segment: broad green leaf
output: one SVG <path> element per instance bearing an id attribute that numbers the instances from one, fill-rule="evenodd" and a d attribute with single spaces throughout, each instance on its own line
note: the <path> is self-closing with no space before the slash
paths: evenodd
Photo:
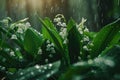
<path id="1" fill-rule="evenodd" d="M 50 25 L 53 23 L 49 24 L 50 23 L 46 22 L 47 20 L 44 21 L 40 19 L 40 20 L 43 25 L 43 31 L 42 29 L 44 37 L 54 43 L 54 44 L 56 48 L 61 54 L 63 58 L 63 61 L 61 62 L 66 63 L 63 65 L 69 65 L 69 61 L 70 63 L 68 56 L 68 55 L 65 51 L 63 44 L 63 41 L 61 37 L 57 31 L 57 30 L 52 27 L 55 27 Z M 49 22 L 50 22 L 50 21 L 49 20 Z M 50 27 L 51 26 L 51 29 Z"/>
<path id="2" fill-rule="evenodd" d="M 58 50 L 62 50 L 63 52 L 63 47 L 62 40 L 58 32 L 52 27 L 55 27 L 50 25 L 53 23 L 51 23 L 47 20 L 44 21 L 40 19 L 40 20 L 43 25 L 43 32 L 42 32 L 45 38 L 48 39 L 55 44 L 55 45 Z"/>
<path id="3" fill-rule="evenodd" d="M 79 32 L 76 27 L 76 23 L 72 20 L 70 20 L 67 27 L 68 33 L 68 46 L 70 59 L 71 63 L 73 63 L 77 61 L 78 61 L 78 56 L 80 56 L 80 46 L 81 48 L 80 43 L 81 38 Z"/>
<path id="4" fill-rule="evenodd" d="M 106 47 L 110 46 L 110 44 L 114 44 L 118 42 L 112 42 L 117 40 L 114 40 L 115 36 L 117 35 L 120 30 L 120 19 L 118 19 L 118 20 L 112 23 L 107 25 L 97 33 L 96 37 L 93 39 L 93 44 L 94 46 L 90 49 L 92 49 L 91 53 L 91 57 L 94 58 L 100 54 Z"/>
<path id="5" fill-rule="evenodd" d="M 114 78 L 114 75 L 110 75 L 112 74 L 110 73 L 112 70 L 114 66 L 114 61 L 113 61 L 108 57 L 99 57 L 97 58 L 96 58 L 93 60 L 84 61 L 76 63 L 72 66 L 63 74 L 62 75 L 59 80 L 114 80 L 111 78 Z"/>
<path id="6" fill-rule="evenodd" d="M 56 31 L 57 34 L 57 29 L 56 28 L 52 22 L 49 18 L 45 18 L 44 21 L 46 25 L 50 25 L 48 27 L 53 30 Z"/>
<path id="7" fill-rule="evenodd" d="M 110 45 L 118 44 L 118 43 L 120 39 L 120 30 L 114 37 L 112 41 L 111 40 Z"/>
<path id="8" fill-rule="evenodd" d="M 60 80 L 96 80 L 93 78 L 89 78 L 93 76 L 93 73 L 91 72 L 92 70 L 96 71 L 97 68 L 98 69 L 96 66 L 89 64 L 87 63 L 89 62 L 79 62 L 77 63 L 72 66 L 63 74 L 62 75 L 59 79 Z M 96 72 L 96 73 L 97 73 L 98 72 Z"/>
<path id="9" fill-rule="evenodd" d="M 60 61 L 58 61 L 56 62 L 44 65 L 38 65 L 38 64 L 32 67 L 27 68 L 23 69 L 20 70 L 12 75 L 7 76 L 11 79 L 9 80 L 45 80 L 58 71 L 60 65 Z"/>
<path id="10" fill-rule="evenodd" d="M 114 67 L 110 70 L 111 74 L 113 74 L 120 73 L 120 69 L 119 71 L 120 65 L 120 46 L 118 45 L 114 46 L 113 46 L 109 48 L 99 56 L 102 57 L 106 57 L 104 58 L 110 57 L 111 60 L 114 61 Z M 110 65 L 112 64 L 110 62 L 106 62 Z"/>
<path id="11" fill-rule="evenodd" d="M 114 46 L 112 46 L 108 48 L 104 51 L 102 51 L 104 52 L 100 54 L 99 57 L 110 57 L 114 60 L 113 61 L 117 62 L 116 61 L 119 63 L 120 61 L 120 46 L 118 45 Z M 118 65 L 119 65 L 120 64 L 118 64 Z"/>
<path id="12" fill-rule="evenodd" d="M 27 29 L 27 30 L 25 34 L 24 41 L 24 47 L 27 52 L 31 53 L 31 55 L 35 56 L 36 52 L 37 52 L 39 47 L 42 45 L 43 39 L 42 37 L 38 32 L 31 28 Z"/>

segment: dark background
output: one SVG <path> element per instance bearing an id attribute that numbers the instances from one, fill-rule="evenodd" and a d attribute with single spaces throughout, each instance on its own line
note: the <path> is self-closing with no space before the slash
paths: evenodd
<path id="1" fill-rule="evenodd" d="M 34 26 L 36 29 L 40 29 L 40 25 L 35 15 L 37 14 L 41 17 L 43 18 L 46 17 L 51 17 L 49 18 L 53 19 L 55 15 L 60 13 L 65 15 L 63 16 L 65 16 L 67 20 L 71 17 L 77 21 L 78 23 L 80 22 L 82 17 L 86 18 L 87 19 L 87 23 L 86 24 L 90 30 L 95 31 L 97 31 L 105 25 L 119 18 L 120 16 L 120 1 L 118 0 L 0 0 L 0 19 L 2 19 L 8 16 L 12 18 L 14 22 L 15 21 L 28 17 L 29 17 L 29 21 L 33 27 Z"/>

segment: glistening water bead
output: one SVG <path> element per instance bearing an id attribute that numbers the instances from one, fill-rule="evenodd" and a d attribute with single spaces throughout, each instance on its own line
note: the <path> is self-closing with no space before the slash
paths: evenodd
<path id="1" fill-rule="evenodd" d="M 35 65 L 35 68 L 38 69 L 41 67 L 39 65 Z"/>
<path id="2" fill-rule="evenodd" d="M 118 7 L 120 4 L 120 0 L 118 0 Z"/>

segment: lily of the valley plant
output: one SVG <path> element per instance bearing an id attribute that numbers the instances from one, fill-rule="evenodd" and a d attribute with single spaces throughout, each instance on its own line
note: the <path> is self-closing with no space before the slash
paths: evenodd
<path id="1" fill-rule="evenodd" d="M 30 24 L 27 20 L 29 20 L 27 18 L 16 22 L 13 22 L 10 18 L 6 18 L 0 21 L 0 73 L 0 77 L 1 79 L 10 80 L 119 80 L 120 78 L 120 45 L 120 19 L 116 20 L 116 21 L 105 26 L 98 32 L 93 32 L 89 31 L 87 27 L 83 24 L 87 21 L 83 17 L 81 23 L 77 24 L 73 19 L 71 19 L 67 22 L 62 14 L 58 14 L 53 21 L 48 18 L 43 19 L 39 18 L 40 24 L 42 24 L 42 26 L 41 31 L 35 30 Z"/>

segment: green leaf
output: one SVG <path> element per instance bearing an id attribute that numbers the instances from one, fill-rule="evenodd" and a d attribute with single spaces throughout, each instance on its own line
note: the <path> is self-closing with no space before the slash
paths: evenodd
<path id="1" fill-rule="evenodd" d="M 46 25 L 48 25 L 49 28 L 57 32 L 57 30 L 53 23 L 52 22 L 49 18 L 45 18 L 44 21 Z"/>
<path id="2" fill-rule="evenodd" d="M 99 57 L 110 57 L 114 60 L 113 61 L 117 62 L 115 61 L 119 62 L 116 64 L 120 65 L 118 64 L 120 61 L 120 46 L 118 45 L 114 46 L 112 46 L 108 48 L 99 55 Z"/>
<path id="3" fill-rule="evenodd" d="M 43 33 L 44 37 L 45 38 L 51 41 L 51 42 L 54 43 L 55 46 L 57 50 L 60 52 L 63 58 L 63 61 L 62 62 L 65 63 L 65 65 L 69 65 L 69 63 L 70 62 L 68 56 L 67 56 L 68 54 L 65 52 L 64 46 L 63 46 L 63 41 L 60 35 L 59 34 L 56 29 L 55 29 L 53 25 L 51 26 L 52 23 L 51 23 L 51 21 L 49 21 L 49 20 L 45 19 L 45 21 L 42 20 L 42 19 L 39 18 L 41 22 L 43 24 L 43 29 L 42 30 L 43 32 L 42 33 Z M 64 61 L 64 62 L 63 62 Z"/>
<path id="4" fill-rule="evenodd" d="M 96 36 L 93 40 L 93 44 L 94 46 L 90 49 L 92 49 L 91 53 L 91 57 L 94 58 L 100 54 L 104 49 L 112 44 L 112 45 L 118 42 L 114 39 L 116 35 L 117 35 L 120 30 L 120 19 L 118 19 L 118 20 L 112 23 L 107 25 L 102 29 L 101 28 L 100 32 L 98 32 Z M 113 42 L 114 41 L 116 42 Z"/>
<path id="5" fill-rule="evenodd" d="M 59 80 L 113 80 L 114 76 L 112 73 L 110 73 L 112 70 L 114 66 L 114 61 L 112 61 L 112 59 L 107 56 L 108 57 L 99 57 L 92 60 L 85 61 L 79 62 L 70 67 L 64 74 L 63 73 Z"/>
<path id="6" fill-rule="evenodd" d="M 43 39 L 42 37 L 38 32 L 31 28 L 27 29 L 27 30 L 25 34 L 24 41 L 24 47 L 27 52 L 31 53 L 31 55 L 35 56 L 35 55 L 37 52 L 39 47 L 42 45 Z"/>
<path id="7" fill-rule="evenodd" d="M 55 45 L 58 50 L 62 50 L 63 52 L 63 48 L 62 39 L 57 31 L 58 30 L 55 30 L 53 25 L 51 25 L 52 23 L 47 19 L 46 18 L 44 22 L 41 18 L 40 20 L 43 25 L 43 30 L 42 31 L 44 32 L 42 32 L 45 38 L 48 39 L 55 44 Z"/>
<path id="8" fill-rule="evenodd" d="M 113 74 L 120 73 L 120 69 L 119 71 L 120 65 L 120 46 L 118 45 L 114 46 L 113 46 L 109 48 L 104 52 L 100 55 L 100 57 L 104 57 L 105 58 L 110 57 L 111 60 L 114 61 L 114 66 L 111 70 L 110 68 L 110 73 Z M 109 64 L 110 64 L 110 63 L 109 62 Z"/>
<path id="9" fill-rule="evenodd" d="M 58 71 L 60 65 L 60 61 L 55 62 L 50 64 L 42 65 L 35 65 L 35 66 L 20 70 L 14 74 L 12 75 L 7 76 L 11 79 L 9 80 L 45 80 Z"/>
<path id="10" fill-rule="evenodd" d="M 78 61 L 78 56 L 80 56 L 80 46 L 81 48 L 80 43 L 81 38 L 79 32 L 76 27 L 76 23 L 71 19 L 68 24 L 67 28 L 68 32 L 68 43 L 69 41 L 68 46 L 70 58 L 70 62 L 73 63 L 77 61 Z"/>
<path id="11" fill-rule="evenodd" d="M 84 80 L 85 77 L 87 77 L 87 76 L 85 76 L 86 74 L 89 73 L 92 68 L 90 65 L 88 65 L 87 63 L 84 63 L 84 65 L 77 65 L 77 66 L 73 66 L 72 67 L 68 69 L 68 71 L 65 72 L 64 74 L 63 73 L 59 80 Z M 77 79 L 77 77 L 79 78 Z M 79 76 L 79 77 L 78 76 Z"/>
<path id="12" fill-rule="evenodd" d="M 118 44 L 118 43 L 120 39 L 120 30 L 114 37 L 112 41 L 111 40 L 110 45 Z"/>
<path id="13" fill-rule="evenodd" d="M 86 35 L 91 39 L 89 40 L 93 40 L 95 37 L 97 33 L 98 32 L 84 32 L 85 36 Z"/>

